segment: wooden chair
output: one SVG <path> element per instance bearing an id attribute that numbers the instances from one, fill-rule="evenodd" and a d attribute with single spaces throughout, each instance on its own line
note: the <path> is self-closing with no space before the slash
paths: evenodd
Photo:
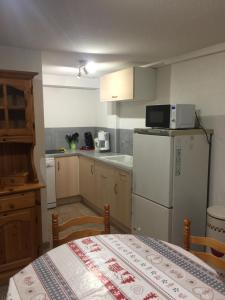
<path id="1" fill-rule="evenodd" d="M 109 234 L 110 232 L 110 206 L 105 204 L 104 209 L 104 215 L 103 217 L 93 216 L 84 216 L 73 219 L 71 219 L 66 222 L 62 224 L 59 224 L 58 219 L 58 215 L 53 213 L 52 218 L 52 223 L 53 243 L 53 247 L 55 247 L 65 243 L 71 240 L 81 238 L 83 237 L 96 235 L 101 234 Z M 81 230 L 76 231 L 69 234 L 63 238 L 59 239 L 59 233 L 65 230 L 74 226 L 81 225 L 86 225 L 88 224 L 103 224 L 104 226 L 104 230 L 103 230 L 96 228 L 89 229 L 89 228 Z"/>
<path id="2" fill-rule="evenodd" d="M 215 239 L 210 237 L 206 237 L 192 236 L 190 232 L 190 225 L 191 223 L 189 219 L 184 219 L 184 229 L 183 227 L 184 233 L 184 249 L 191 252 L 192 253 L 207 263 L 208 263 L 213 266 L 222 270 L 225 270 L 225 261 L 221 258 L 219 258 L 220 253 L 221 254 L 225 254 L 225 243 L 223 243 Z M 190 244 L 194 244 L 212 248 L 214 252 L 218 252 L 218 256 L 216 256 L 212 254 L 207 252 L 197 251 L 190 250 Z"/>

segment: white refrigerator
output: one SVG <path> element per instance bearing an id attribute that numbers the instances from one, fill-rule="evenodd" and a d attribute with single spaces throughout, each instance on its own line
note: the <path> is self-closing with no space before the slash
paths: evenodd
<path id="1" fill-rule="evenodd" d="M 180 245 L 182 245 L 183 233 L 183 219 L 187 216 L 191 221 L 191 225 L 192 233 L 198 235 L 205 235 L 206 225 L 206 217 L 208 182 L 209 148 L 211 148 L 203 131 L 199 129 L 185 130 L 135 129 L 133 139 L 133 179 L 132 212 L 132 233 L 145 235 Z"/>

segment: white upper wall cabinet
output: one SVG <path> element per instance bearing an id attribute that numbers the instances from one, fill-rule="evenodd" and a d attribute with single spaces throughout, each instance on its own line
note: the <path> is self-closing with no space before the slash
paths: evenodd
<path id="1" fill-rule="evenodd" d="M 135 67 L 131 67 L 126 69 L 111 73 L 105 75 L 100 78 L 100 101 L 121 101 L 134 100 L 138 101 L 140 100 L 147 101 L 151 101 L 155 99 L 155 91 L 156 75 L 155 70 L 151 68 Z"/>

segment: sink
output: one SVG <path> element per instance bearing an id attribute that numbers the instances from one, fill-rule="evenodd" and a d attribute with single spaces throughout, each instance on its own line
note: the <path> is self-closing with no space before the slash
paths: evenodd
<path id="1" fill-rule="evenodd" d="M 46 150 L 45 153 L 48 154 L 54 154 L 65 153 L 65 150 L 63 149 L 53 149 L 49 150 Z"/>
<path id="2" fill-rule="evenodd" d="M 133 166 L 133 156 L 129 155 L 114 155 L 112 156 L 108 156 L 100 157 L 103 159 L 111 162 L 117 164 L 121 164 L 132 168 Z"/>

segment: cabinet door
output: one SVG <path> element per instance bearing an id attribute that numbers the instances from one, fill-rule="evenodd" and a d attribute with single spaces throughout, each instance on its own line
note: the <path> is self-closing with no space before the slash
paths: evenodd
<path id="1" fill-rule="evenodd" d="M 133 99 L 134 95 L 134 85 L 133 68 L 127 68 L 129 69 L 120 70 L 120 71 L 105 75 L 100 79 L 100 100 L 103 101 L 112 101 L 129 100 Z"/>
<path id="2" fill-rule="evenodd" d="M 95 204 L 95 168 L 94 161 L 91 159 L 83 157 L 80 157 L 79 160 L 79 170 L 80 178 L 79 176 L 80 188 L 80 193 L 84 198 L 88 200 L 92 203 Z"/>
<path id="3" fill-rule="evenodd" d="M 3 84 L 0 83 L 0 131 L 2 134 L 6 133 L 7 126 L 6 113 L 6 103 L 4 95 L 4 88 Z"/>
<path id="4" fill-rule="evenodd" d="M 112 74 L 108 74 L 103 76 L 100 78 L 100 101 L 116 101 L 116 99 L 112 99 Z"/>
<path id="5" fill-rule="evenodd" d="M 95 167 L 95 171 L 96 177 L 95 175 L 96 183 L 96 205 L 101 209 L 103 209 L 105 204 L 109 204 L 110 206 L 110 213 L 114 218 L 115 214 L 115 195 L 114 184 L 115 186 L 114 177 L 114 169 L 111 167 L 103 164 L 97 163 L 96 163 Z"/>
<path id="6" fill-rule="evenodd" d="M 72 156 L 70 157 L 66 157 L 56 158 L 56 197 L 57 199 L 69 197 L 74 196 L 79 194 L 79 164 L 78 157 L 76 156 Z"/>
<path id="7" fill-rule="evenodd" d="M 131 175 L 128 173 L 120 170 L 116 170 L 115 173 L 115 187 L 114 187 L 116 195 L 116 201 L 115 205 L 116 217 L 117 220 L 124 225 L 129 228 L 131 227 Z"/>
<path id="8" fill-rule="evenodd" d="M 16 266 L 17 261 L 27 260 L 27 262 L 33 260 L 37 255 L 37 246 L 35 242 L 35 212 L 34 208 L 28 208 L 30 209 L 18 210 L 14 212 L 4 213 L 0 214 L 0 271 L 4 271 L 4 265 L 11 264 L 12 268 Z"/>
<path id="9" fill-rule="evenodd" d="M 5 130 L 7 135 L 32 135 L 33 131 L 33 106 L 32 89 L 32 85 L 31 81 L 26 80 L 2 79 L 0 81 L 0 124 L 2 124 L 2 130 Z M 0 132 L 3 134 L 3 131 Z"/>

